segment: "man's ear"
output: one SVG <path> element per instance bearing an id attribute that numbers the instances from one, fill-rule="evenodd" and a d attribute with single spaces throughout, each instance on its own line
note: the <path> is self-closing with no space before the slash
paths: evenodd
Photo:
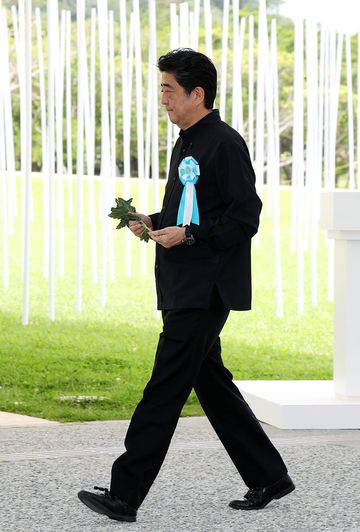
<path id="1" fill-rule="evenodd" d="M 199 86 L 200 87 L 195 87 L 193 90 L 194 102 L 195 102 L 197 106 L 203 104 L 204 106 L 205 96 L 205 92 L 203 88 Z"/>

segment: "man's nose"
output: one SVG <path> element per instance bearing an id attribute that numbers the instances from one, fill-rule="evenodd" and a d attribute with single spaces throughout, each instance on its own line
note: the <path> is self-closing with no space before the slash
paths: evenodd
<path id="1" fill-rule="evenodd" d="M 166 105 L 168 104 L 168 100 L 167 96 L 163 93 L 162 92 L 161 103 L 162 105 Z"/>

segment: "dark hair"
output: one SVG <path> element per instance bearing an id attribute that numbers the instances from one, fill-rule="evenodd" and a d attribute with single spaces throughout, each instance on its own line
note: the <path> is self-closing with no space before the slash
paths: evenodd
<path id="1" fill-rule="evenodd" d="M 176 80 L 184 89 L 187 94 L 190 94 L 195 87 L 203 87 L 205 94 L 204 103 L 206 109 L 212 109 L 216 94 L 217 82 L 217 74 L 215 66 L 209 58 L 203 54 L 195 51 L 189 48 L 179 48 L 169 52 L 158 59 L 158 67 L 161 72 L 168 72 L 174 74 Z"/>

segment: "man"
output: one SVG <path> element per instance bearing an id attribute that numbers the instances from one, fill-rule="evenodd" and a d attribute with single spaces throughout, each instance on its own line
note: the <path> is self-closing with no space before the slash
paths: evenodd
<path id="1" fill-rule="evenodd" d="M 78 498 L 93 510 L 119 521 L 135 521 L 137 512 L 159 471 L 166 454 L 183 406 L 193 387 L 209 420 L 249 490 L 242 499 L 230 502 L 231 508 L 248 510 L 264 508 L 269 502 L 291 492 L 295 487 L 280 456 L 233 382 L 231 373 L 223 366 L 219 336 L 230 310 L 249 310 L 251 305 L 251 273 L 250 250 L 251 239 L 257 231 L 261 204 L 255 190 L 255 178 L 245 142 L 237 132 L 221 121 L 218 111 L 212 109 L 216 93 L 217 80 L 216 69 L 208 57 L 189 49 L 179 49 L 159 58 L 158 66 L 162 74 L 162 103 L 166 108 L 170 120 L 181 129 L 174 148 L 161 212 L 149 216 L 141 214 L 141 218 L 150 229 L 150 236 L 156 243 L 155 269 L 158 303 L 163 315 L 163 331 L 160 335 L 152 374 L 132 418 L 125 440 L 126 452 L 113 463 L 110 490 L 100 488 L 104 494 L 81 491 Z M 144 229 L 139 222 L 130 222 L 129 227 L 139 237 Z"/>

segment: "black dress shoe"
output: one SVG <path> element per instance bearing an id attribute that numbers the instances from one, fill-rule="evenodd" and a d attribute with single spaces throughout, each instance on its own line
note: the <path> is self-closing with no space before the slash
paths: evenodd
<path id="1" fill-rule="evenodd" d="M 229 504 L 230 507 L 235 509 L 250 510 L 263 508 L 274 499 L 279 499 L 293 491 L 295 486 L 288 474 L 269 486 L 252 488 L 246 493 L 243 499 L 231 501 Z"/>
<path id="2" fill-rule="evenodd" d="M 132 522 L 136 521 L 136 517 L 137 511 L 122 500 L 116 496 L 111 494 L 108 489 L 104 488 L 95 487 L 93 488 L 104 492 L 104 494 L 97 494 L 87 491 L 81 490 L 78 494 L 79 499 L 88 507 L 92 510 L 100 514 L 107 515 L 110 519 Z"/>

